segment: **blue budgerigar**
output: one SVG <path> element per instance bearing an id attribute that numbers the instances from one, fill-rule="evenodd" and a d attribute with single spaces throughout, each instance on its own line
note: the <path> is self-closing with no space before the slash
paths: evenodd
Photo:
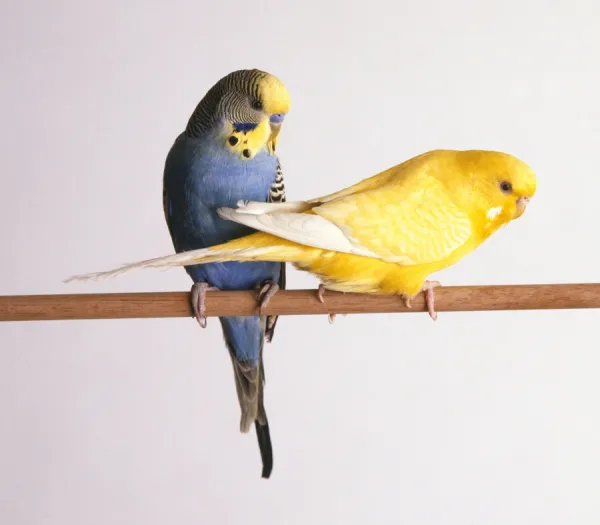
<path id="1" fill-rule="evenodd" d="M 193 112 L 184 131 L 177 137 L 168 154 L 164 168 L 163 201 L 165 216 L 175 249 L 180 252 L 216 245 L 249 234 L 250 228 L 220 218 L 216 209 L 223 207 L 236 207 L 239 200 L 281 202 L 285 200 L 285 190 L 282 172 L 275 150 L 279 131 L 290 106 L 290 95 L 283 83 L 271 74 L 254 69 L 236 71 L 224 77 L 209 90 Z M 262 477 L 269 478 L 273 464 L 272 446 L 267 418 L 263 403 L 264 373 L 262 358 L 264 340 L 271 341 L 277 318 L 262 316 L 220 318 L 226 344 L 232 360 L 241 413 L 240 431 L 246 434 L 255 423 L 263 466 Z M 206 327 L 205 294 L 211 289 L 230 290 L 259 289 L 259 299 L 263 307 L 277 291 L 285 287 L 285 264 L 261 262 L 227 262 L 185 267 L 194 282 L 191 294 L 193 311 L 201 327 Z"/>

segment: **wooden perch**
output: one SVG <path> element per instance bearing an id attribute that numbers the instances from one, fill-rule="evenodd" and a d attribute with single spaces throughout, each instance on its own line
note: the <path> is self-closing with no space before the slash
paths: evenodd
<path id="1" fill-rule="evenodd" d="M 0 296 L 0 321 L 18 321 L 143 318 L 192 317 L 188 292 L 158 292 L 150 293 L 47 295 Z M 600 308 L 600 283 L 564 284 L 442 287 L 435 290 L 436 310 L 440 312 L 512 310 L 579 309 Z M 390 313 L 425 312 L 424 298 L 420 293 L 412 302 L 412 309 L 407 309 L 399 297 L 325 292 L 325 304 L 319 302 L 315 290 L 285 290 L 276 294 L 263 313 L 282 315 L 324 315 L 330 313 Z M 207 293 L 206 316 L 244 316 L 257 314 L 256 291 L 219 291 Z"/>

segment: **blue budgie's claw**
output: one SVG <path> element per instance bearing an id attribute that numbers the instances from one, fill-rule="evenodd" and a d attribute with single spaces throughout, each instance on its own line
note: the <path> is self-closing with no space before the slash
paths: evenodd
<path id="1" fill-rule="evenodd" d="M 205 314 L 206 306 L 205 304 L 207 291 L 216 291 L 220 290 L 216 287 L 209 286 L 209 284 L 205 282 L 197 282 L 199 283 L 194 283 L 191 289 L 191 305 L 194 316 L 201 328 L 206 328 L 207 324 L 207 319 Z"/>
<path id="2" fill-rule="evenodd" d="M 279 284 L 271 280 L 267 280 L 263 285 L 258 294 L 259 307 L 259 311 L 262 316 L 262 310 L 267 306 L 271 299 L 280 289 Z"/>

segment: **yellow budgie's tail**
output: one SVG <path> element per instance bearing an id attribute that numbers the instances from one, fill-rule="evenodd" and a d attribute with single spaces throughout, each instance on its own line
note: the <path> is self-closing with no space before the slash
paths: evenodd
<path id="1" fill-rule="evenodd" d="M 65 280 L 65 282 L 95 280 L 119 276 L 132 270 L 144 268 L 165 268 L 217 262 L 236 261 L 242 262 L 255 261 L 284 262 L 292 262 L 303 259 L 308 251 L 320 251 L 266 233 L 258 232 L 253 234 L 216 246 L 146 260 L 122 266 L 113 270 L 73 276 Z"/>

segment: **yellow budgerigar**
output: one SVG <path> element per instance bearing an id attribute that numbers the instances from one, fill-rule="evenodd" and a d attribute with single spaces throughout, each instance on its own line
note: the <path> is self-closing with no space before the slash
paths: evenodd
<path id="1" fill-rule="evenodd" d="M 183 266 L 225 261 L 261 261 L 288 262 L 317 276 L 322 284 L 319 289 L 320 299 L 324 289 L 348 292 L 400 295 L 409 305 L 412 297 L 423 290 L 431 317 L 436 319 L 433 288 L 440 283 L 426 280 L 429 275 L 453 264 L 475 249 L 502 226 L 521 216 L 536 190 L 536 176 L 528 165 L 511 155 L 499 152 L 474 150 L 466 151 L 436 150 L 422 154 L 339 192 L 305 202 L 272 203 L 238 202 L 238 209 L 223 208 L 218 211 L 222 218 L 249 226 L 258 232 L 220 245 L 139 262 L 106 272 L 77 276 L 70 279 L 84 280 L 117 275 L 136 268 Z"/>

